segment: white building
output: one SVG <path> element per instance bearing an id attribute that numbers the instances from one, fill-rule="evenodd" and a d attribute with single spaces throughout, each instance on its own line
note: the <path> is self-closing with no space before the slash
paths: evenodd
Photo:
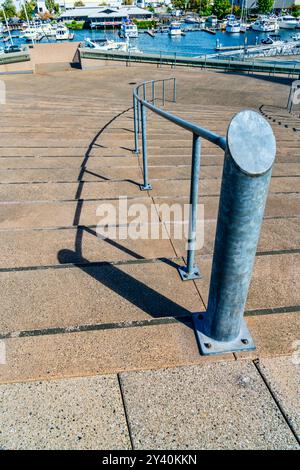
<path id="1" fill-rule="evenodd" d="M 121 25 L 123 20 L 127 18 L 138 19 L 151 19 L 153 15 L 150 11 L 135 6 L 119 7 L 114 7 L 108 6 L 106 7 L 90 7 L 92 8 L 80 7 L 67 9 L 60 15 L 60 19 L 68 21 L 76 20 L 79 21 L 84 21 L 92 27 L 117 26 Z"/>

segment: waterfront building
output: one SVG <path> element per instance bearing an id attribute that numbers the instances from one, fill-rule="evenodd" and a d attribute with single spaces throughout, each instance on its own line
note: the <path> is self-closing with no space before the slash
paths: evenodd
<path id="1" fill-rule="evenodd" d="M 127 18 L 132 19 L 151 19 L 153 15 L 150 11 L 135 6 L 117 7 L 105 6 L 107 7 L 95 7 L 91 8 L 81 7 L 68 9 L 60 15 L 60 20 L 73 21 L 71 20 L 83 21 L 92 27 L 119 26 L 121 25 L 123 20 Z"/>

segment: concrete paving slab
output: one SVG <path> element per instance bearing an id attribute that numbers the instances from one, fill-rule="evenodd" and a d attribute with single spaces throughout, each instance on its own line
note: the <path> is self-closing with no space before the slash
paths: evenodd
<path id="1" fill-rule="evenodd" d="M 246 305 L 246 310 L 291 306 L 296 306 L 300 304 L 300 255 L 296 253 L 292 254 L 257 256 L 256 259 Z M 201 295 L 205 303 L 207 304 L 209 287 L 211 267 L 211 256 L 196 256 L 198 266 L 203 274 L 203 278 L 195 281 L 199 289 Z"/>
<path id="2" fill-rule="evenodd" d="M 0 183 L 18 183 L 47 182 L 51 183 L 62 182 L 77 182 L 79 178 L 80 181 L 97 182 L 112 180 L 127 180 L 142 181 L 142 173 L 140 168 L 137 165 L 136 167 L 122 168 L 95 168 L 91 170 L 87 169 L 84 171 L 78 168 L 46 169 L 41 168 L 33 169 L 0 170 Z"/>
<path id="3" fill-rule="evenodd" d="M 117 198 L 126 196 L 129 197 L 140 196 L 140 190 L 139 186 L 141 178 L 137 181 L 127 182 L 121 182 L 73 183 L 24 184 L 14 184 L 0 185 L 0 197 L 1 201 L 13 202 L 24 201 L 51 201 L 60 200 L 62 201 L 75 199 L 77 197 L 84 199 L 102 199 Z"/>
<path id="4" fill-rule="evenodd" d="M 258 252 L 298 249 L 300 242 L 300 218 L 289 218 L 265 219 L 263 223 L 258 246 Z M 210 220 L 204 220 L 204 246 L 198 250 L 199 254 L 213 254 L 214 243 L 216 224 L 216 220 Z M 174 238 L 176 225 L 172 224 L 166 224 L 166 228 L 172 239 L 172 243 L 176 251 L 177 256 L 185 256 L 186 254 L 187 244 L 185 240 Z M 186 222 L 185 227 L 188 227 L 188 222 Z"/>
<path id="5" fill-rule="evenodd" d="M 88 377 L 56 381 L 7 384 L 0 386 L 0 399 L 1 403 L 0 424 L 1 429 L 0 438 L 0 449 L 19 450 L 75 450 L 122 449 L 127 450 L 131 448 L 117 377 L 111 374 L 107 376 Z"/>
<path id="6" fill-rule="evenodd" d="M 75 246 L 80 240 L 81 254 L 75 252 L 69 262 L 80 262 L 82 257 L 90 262 L 99 261 L 120 261 L 142 259 L 171 258 L 175 256 L 175 253 L 171 243 L 166 237 L 155 240 L 135 240 L 128 238 L 127 231 L 127 227 L 120 227 L 116 228 L 116 238 L 112 235 L 105 240 L 98 236 L 95 228 L 64 229 L 56 230 L 30 230 L 4 231 L 0 232 L 0 268 L 15 268 L 29 266 L 58 265 L 58 253 L 63 249 L 71 252 L 75 250 Z M 162 235 L 163 226 L 159 226 L 159 231 Z M 151 227 L 146 228 L 150 233 Z"/>
<path id="7" fill-rule="evenodd" d="M 246 316 L 246 321 L 252 336 L 254 339 L 256 350 L 247 352 L 234 353 L 238 359 L 263 358 L 284 355 L 292 355 L 294 352 L 294 346 L 299 337 L 300 323 L 299 311 L 295 311 L 290 313 L 285 313 L 263 314 L 263 309 L 261 313 L 257 312 L 257 315 L 251 316 Z"/>
<path id="8" fill-rule="evenodd" d="M 101 222 L 102 217 L 97 216 L 97 210 L 100 204 L 109 204 L 116 209 L 116 223 L 120 224 L 120 219 L 118 211 L 119 204 L 119 200 L 109 200 L 103 201 L 100 200 L 96 201 L 72 201 L 60 203 L 61 202 L 37 203 L 26 203 L 0 204 L 0 229 L 25 228 L 56 227 L 70 227 L 80 225 L 93 225 L 95 226 Z M 129 212 L 133 211 L 135 203 L 142 204 L 148 209 L 152 201 L 149 197 L 145 197 L 145 192 L 140 192 L 141 197 L 137 199 L 133 198 L 128 200 L 128 204 Z M 149 211 L 145 215 L 143 211 L 140 218 L 141 222 L 148 222 L 149 216 Z M 128 215 L 128 222 L 132 221 L 136 215 Z"/>
<path id="9" fill-rule="evenodd" d="M 274 395 L 278 401 L 284 413 L 300 442 L 300 396 L 299 392 L 300 388 L 300 369 L 299 340 L 294 342 L 294 352 L 292 356 L 279 357 L 273 358 L 264 358 L 260 360 L 259 367 L 263 374 Z"/>
<path id="10" fill-rule="evenodd" d="M 269 194 L 267 201 L 265 212 L 265 218 L 287 217 L 300 216 L 300 194 L 283 194 Z M 199 195 L 199 204 L 203 204 L 204 208 L 204 216 L 206 220 L 217 218 L 219 202 L 219 196 L 207 196 Z M 182 205 L 190 203 L 187 195 L 184 197 L 153 197 L 154 202 L 157 206 L 157 210 L 160 210 L 162 221 L 169 222 L 170 218 L 167 213 L 165 217 L 159 206 L 166 204 L 170 206 L 174 203 Z M 170 221 L 177 219 L 172 216 Z M 183 212 L 184 207 L 182 209 Z M 180 220 L 182 220 L 181 216 Z"/>
<path id="11" fill-rule="evenodd" d="M 154 449 L 158 450 L 171 449 L 299 449 L 298 444 L 273 400 L 267 388 L 252 363 L 243 361 L 237 362 L 210 364 L 166 370 L 121 374 L 121 381 L 134 449 Z"/>
<path id="12" fill-rule="evenodd" d="M 83 160 L 83 157 L 79 156 L 75 157 L 68 156 L 64 157 L 59 157 L 54 156 L 50 157 L 0 157 L 0 169 L 17 169 L 21 168 L 28 169 L 39 169 L 43 168 L 48 169 L 63 169 L 68 171 L 72 168 L 76 168 L 79 174 Z M 108 167 L 133 168 L 133 171 L 140 166 L 138 158 L 134 158 L 131 156 L 116 156 L 114 157 L 91 157 L 85 165 L 88 169 L 101 167 L 102 170 Z"/>
<path id="13" fill-rule="evenodd" d="M 194 332 L 191 323 L 181 323 L 134 326 L 128 322 L 123 325 L 119 324 L 109 328 L 109 324 L 104 330 L 85 331 L 74 333 L 69 332 L 51 335 L 44 331 L 42 335 L 28 337 L 5 339 L 7 363 L 0 366 L 0 382 L 2 383 L 55 378 L 117 373 L 129 370 L 143 370 L 184 365 L 223 360 L 235 360 L 232 354 L 221 355 L 214 358 L 200 355 Z"/>
<path id="14" fill-rule="evenodd" d="M 193 312 L 203 309 L 203 305 L 193 283 L 182 283 L 176 269 L 177 262 L 170 260 L 164 262 L 136 263 L 117 265 L 102 264 L 93 266 L 65 267 L 58 269 L 39 269 L 16 271 L 0 272 L 0 293 L 2 305 L 2 313 L 0 321 L 0 332 L 7 332 L 58 327 L 66 327 L 85 324 L 95 324 L 139 320 L 166 317 L 179 317 L 189 315 Z M 62 250 L 58 255 L 61 262 L 66 262 L 74 257 L 74 251 Z"/>

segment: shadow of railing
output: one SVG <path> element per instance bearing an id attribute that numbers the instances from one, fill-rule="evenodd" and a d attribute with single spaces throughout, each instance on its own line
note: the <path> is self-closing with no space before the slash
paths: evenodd
<path id="1" fill-rule="evenodd" d="M 97 141 L 103 132 L 118 118 L 128 112 L 130 108 L 113 117 L 95 136 L 91 142 L 85 155 L 82 163 L 78 178 L 78 186 L 75 197 L 77 203 L 73 220 L 73 224 L 76 228 L 76 232 L 74 246 L 74 251 L 67 249 L 61 249 L 58 253 L 57 257 L 60 264 L 68 265 L 72 265 L 78 268 L 106 287 L 110 289 L 118 295 L 129 302 L 142 311 L 154 318 L 162 317 L 171 317 L 178 318 L 178 321 L 191 326 L 190 317 L 192 312 L 161 294 L 123 270 L 129 263 L 114 263 L 105 261 L 93 262 L 87 259 L 83 255 L 83 238 L 84 232 L 96 237 L 98 232 L 90 227 L 80 224 L 84 200 L 82 198 L 82 193 L 84 185 L 82 179 L 86 171 L 86 165 L 93 149 Z M 102 241 L 123 252 L 133 258 L 131 262 L 146 260 L 143 256 L 122 245 L 115 240 L 100 237 Z M 159 258 L 157 261 L 176 268 L 179 266 L 174 261 L 166 258 Z M 88 170 L 88 173 L 103 178 L 102 176 Z M 125 180 L 134 184 L 138 184 L 131 180 Z"/>

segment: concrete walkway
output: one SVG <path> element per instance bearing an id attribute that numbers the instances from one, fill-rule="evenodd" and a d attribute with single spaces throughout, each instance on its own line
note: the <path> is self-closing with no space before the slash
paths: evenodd
<path id="1" fill-rule="evenodd" d="M 273 122 L 278 150 L 253 277 L 246 308 L 246 318 L 257 347 L 255 352 L 209 357 L 200 356 L 191 321 L 191 313 L 205 310 L 207 299 L 223 159 L 222 151 L 203 141 L 199 199 L 205 206 L 205 241 L 196 261 L 205 277 L 194 282 L 181 283 L 176 267 L 185 263 L 185 243 L 171 236 L 173 223 L 158 213 L 156 222 L 167 237 L 157 240 L 134 240 L 122 237 L 105 240 L 96 237 L 97 208 L 101 203 L 117 206 L 119 196 L 127 196 L 129 207 L 141 202 L 146 206 L 175 201 L 182 205 L 188 201 L 192 139 L 189 134 L 149 114 L 148 119 L 149 170 L 153 191 L 141 192 L 138 185 L 142 182 L 142 160 L 132 153 L 133 144 L 131 98 L 132 86 L 145 79 L 176 76 L 178 81 L 178 102 L 167 106 L 179 115 L 224 135 L 231 117 L 238 109 L 283 106 L 288 96 L 287 81 L 195 71 L 111 66 L 97 72 L 72 71 L 6 78 L 7 102 L 1 109 L 0 168 L 0 287 L 1 302 L 0 335 L 0 447 L 4 449 L 185 449 L 220 448 L 299 449 L 300 423 L 300 346 L 299 215 L 300 148 L 298 132 Z"/>

